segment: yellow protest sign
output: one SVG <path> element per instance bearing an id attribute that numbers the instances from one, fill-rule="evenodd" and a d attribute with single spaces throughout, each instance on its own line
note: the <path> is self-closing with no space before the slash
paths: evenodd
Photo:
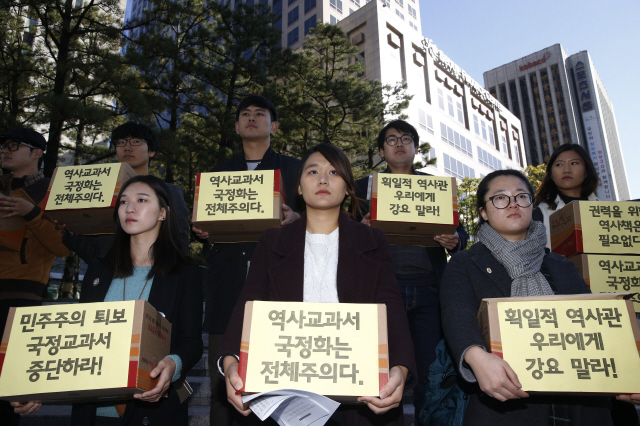
<path id="1" fill-rule="evenodd" d="M 112 164 L 104 164 L 62 167 L 57 168 L 46 202 L 46 211 L 70 209 L 103 208 L 112 206 L 114 194 L 114 188 L 116 188 L 121 165 L 119 162 Z"/>
<path id="2" fill-rule="evenodd" d="M 640 393 L 640 360 L 626 302 L 622 300 L 588 300 L 520 301 L 516 299 L 512 302 L 497 302 L 497 309 L 503 357 L 514 370 L 525 391 L 619 393 Z"/>
<path id="3" fill-rule="evenodd" d="M 114 308 L 114 302 L 102 303 L 42 306 L 17 309 L 12 325 L 0 377 L 0 398 L 12 395 L 26 395 L 61 392 L 72 390 L 102 389 L 127 387 L 135 305 L 136 301 L 120 302 Z"/>
<path id="4" fill-rule="evenodd" d="M 371 198 L 372 202 L 372 220 L 383 221 L 393 221 L 440 224 L 457 224 L 457 192 L 453 183 L 453 178 L 421 175 L 398 175 L 383 173 L 377 173 L 372 176 L 375 181 Z M 454 206 L 456 209 L 454 218 Z"/>
<path id="5" fill-rule="evenodd" d="M 280 191 L 280 182 L 274 181 L 280 176 L 272 170 L 260 171 L 226 172 L 203 173 L 199 175 L 198 180 L 199 189 L 196 196 L 197 206 L 195 213 L 198 222 L 213 221 L 259 219 L 271 219 L 274 214 L 274 191 Z"/>
<path id="6" fill-rule="evenodd" d="M 583 235 L 589 237 L 584 239 L 583 248 L 585 253 L 629 253 L 631 248 L 635 248 L 634 252 L 640 252 L 640 204 L 636 202 L 580 202 L 580 213 Z"/>
<path id="7" fill-rule="evenodd" d="M 380 305 L 370 304 L 269 302 L 254 301 L 252 305 L 251 317 L 249 342 L 243 342 L 248 348 L 248 352 L 241 351 L 240 362 L 240 371 L 242 375 L 246 364 L 245 388 L 246 392 L 259 392 L 290 388 L 315 392 L 323 395 L 366 396 L 379 394 L 381 376 L 388 377 L 388 370 L 383 374 L 381 369 L 388 366 L 388 357 L 386 335 L 381 339 L 379 335 L 379 321 L 384 322 L 383 328 L 386 332 L 386 314 L 383 319 L 379 313 Z M 245 315 L 245 329 L 248 321 Z"/>

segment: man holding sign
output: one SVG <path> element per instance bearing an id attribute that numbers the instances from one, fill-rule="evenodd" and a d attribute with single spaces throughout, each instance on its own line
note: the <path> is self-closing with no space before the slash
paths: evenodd
<path id="1" fill-rule="evenodd" d="M 446 250 L 452 254 L 466 247 L 468 235 L 461 224 L 453 235 L 440 235 L 433 238 L 441 247 L 391 246 L 397 282 L 404 299 L 414 345 L 419 381 L 414 390 L 414 399 L 417 415 L 421 407 L 430 364 L 435 360 L 435 349 L 442 336 L 440 324 L 440 315 L 438 289 L 447 263 Z M 388 166 L 384 173 L 396 174 L 427 175 L 416 170 L 413 166 L 419 142 L 419 135 L 412 125 L 402 120 L 396 120 L 384 127 L 378 135 L 378 147 L 381 158 L 386 161 Z M 360 210 L 364 216 L 362 222 L 371 225 L 369 206 L 370 196 L 368 192 L 369 177 L 356 181 L 356 193 L 359 200 L 367 200 L 360 203 Z M 420 421 L 416 415 L 416 422 Z"/>
<path id="2" fill-rule="evenodd" d="M 236 131 L 242 139 L 243 154 L 214 167 L 210 172 L 220 172 L 258 170 L 280 170 L 287 198 L 283 206 L 284 218 L 282 225 L 290 223 L 300 217 L 290 206 L 294 206 L 296 193 L 295 187 L 296 175 L 300 163 L 297 159 L 276 153 L 270 146 L 270 136 L 278 130 L 277 114 L 275 106 L 266 97 L 251 95 L 241 100 L 236 113 Z M 205 316 L 203 329 L 209 332 L 209 353 L 215 355 L 247 276 L 250 262 L 257 243 L 226 243 L 212 245 L 205 241 L 203 253 L 207 259 L 206 298 Z M 231 408 L 227 402 L 225 384 L 217 374 L 211 374 L 211 424 L 222 425 L 231 424 Z M 204 240 L 209 239 L 209 233 L 193 227 L 194 234 Z M 209 362 L 210 371 L 217 371 L 215 361 L 211 356 Z"/>
<path id="3" fill-rule="evenodd" d="M 16 128 L 4 132 L 0 137 L 0 147 L 2 162 L 2 168 L 11 172 L 0 177 L 0 219 L 20 216 L 24 221 L 26 229 L 20 251 L 4 251 L 0 258 L 0 332 L 3 332 L 10 307 L 34 306 L 41 305 L 43 292 L 48 281 L 51 266 L 55 258 L 67 255 L 70 251 L 61 243 L 61 232 L 56 230 L 53 224 L 44 218 L 41 209 L 42 202 L 46 194 L 50 179 L 45 177 L 39 170 L 46 144 L 44 137 L 32 129 Z M 7 402 L 2 402 L 0 406 L 0 422 L 4 425 L 17 424 L 19 418 L 15 418 Z"/>

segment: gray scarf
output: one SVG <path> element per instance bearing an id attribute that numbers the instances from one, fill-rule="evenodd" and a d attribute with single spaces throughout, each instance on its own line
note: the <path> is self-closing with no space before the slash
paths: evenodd
<path id="1" fill-rule="evenodd" d="M 478 235 L 480 241 L 489 249 L 496 260 L 503 265 L 512 280 L 511 289 L 511 297 L 519 297 L 549 295 L 554 294 L 548 282 L 540 271 L 545 252 L 546 242 L 546 231 L 542 222 L 532 221 L 527 231 L 526 239 L 512 243 L 496 232 L 487 222 L 481 225 Z"/>

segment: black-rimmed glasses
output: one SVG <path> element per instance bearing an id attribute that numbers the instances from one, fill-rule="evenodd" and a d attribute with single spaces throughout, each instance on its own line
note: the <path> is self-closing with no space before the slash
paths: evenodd
<path id="1" fill-rule="evenodd" d="M 140 146 L 144 143 L 148 143 L 143 139 L 137 138 L 128 138 L 126 139 L 121 139 L 117 140 L 116 145 L 116 147 L 125 147 L 128 143 L 132 146 Z"/>
<path id="2" fill-rule="evenodd" d="M 398 137 L 394 135 L 389 136 L 385 138 L 385 142 L 390 146 L 395 146 L 400 140 L 402 144 L 408 145 L 407 144 L 413 143 L 413 138 L 410 134 L 405 134 L 400 137 Z"/>
<path id="3" fill-rule="evenodd" d="M 533 202 L 533 196 L 528 193 L 521 193 L 513 196 L 503 195 L 496 195 L 489 198 L 496 209 L 504 209 L 508 207 L 511 201 L 511 198 L 513 198 L 515 203 L 520 207 L 525 208 L 530 206 Z"/>
<path id="4" fill-rule="evenodd" d="M 6 142 L 2 144 L 0 144 L 0 151 L 2 151 L 6 149 L 12 152 L 16 151 L 18 150 L 20 145 L 24 145 L 31 149 L 35 149 L 35 147 L 26 143 L 18 141 L 12 141 L 10 142 Z"/>

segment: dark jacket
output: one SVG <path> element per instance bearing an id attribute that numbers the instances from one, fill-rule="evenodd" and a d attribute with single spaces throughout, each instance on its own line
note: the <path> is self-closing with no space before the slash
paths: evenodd
<path id="1" fill-rule="evenodd" d="M 474 345 L 486 347 L 478 324 L 477 313 L 483 298 L 493 298 L 510 297 L 512 280 L 505 269 L 482 243 L 477 243 L 468 250 L 453 255 L 446 269 L 442 280 L 448 284 L 441 287 L 440 294 L 443 330 L 452 355 L 462 377 L 471 382 L 477 382 L 474 375 L 462 358 L 464 351 Z M 590 397 L 578 397 L 572 398 L 553 396 L 535 395 L 523 399 L 501 402 L 487 396 L 476 386 L 465 415 L 465 425 L 547 425 L 550 403 L 561 403 L 569 407 L 573 418 L 581 420 L 577 423 L 582 426 L 591 425 L 605 426 L 612 423 L 607 407 L 607 402 L 604 398 Z M 547 252 L 543 260 L 541 270 L 546 276 L 551 286 L 557 294 L 574 294 L 591 293 L 572 262 L 565 261 L 563 256 Z"/>
<path id="2" fill-rule="evenodd" d="M 234 306 L 239 296 L 247 276 L 248 266 L 257 244 L 253 242 L 241 243 L 219 243 L 213 244 L 205 243 L 203 253 L 207 261 L 207 269 L 205 281 L 206 297 L 205 317 L 203 328 L 207 333 L 220 334 L 224 333 Z M 295 197 L 297 193 L 295 185 L 300 160 L 284 155 L 278 154 L 269 147 L 256 170 L 280 170 L 287 198 L 286 204 L 295 210 Z M 245 156 L 239 156 L 214 167 L 210 172 L 247 171 Z"/>
<path id="3" fill-rule="evenodd" d="M 202 294 L 200 272 L 198 266 L 189 266 L 178 272 L 167 275 L 158 274 L 154 277 L 148 301 L 157 311 L 162 312 L 172 325 L 171 344 L 171 353 L 180 356 L 182 363 L 182 379 L 186 374 L 201 358 L 203 349 L 201 326 L 202 316 Z M 168 398 L 161 398 L 157 403 L 146 403 L 135 400 L 128 401 L 121 425 L 187 425 L 188 421 L 187 406 L 188 402 L 180 403 L 175 390 L 171 385 Z M 110 266 L 104 262 L 95 262 L 90 265 L 84 277 L 82 288 L 80 303 L 103 302 L 113 278 L 113 272 Z M 71 425 L 85 426 L 94 424 L 96 415 L 96 403 L 73 404 Z M 99 283 L 94 286 L 95 279 Z"/>
<path id="4" fill-rule="evenodd" d="M 447 262 L 446 250 L 441 247 L 425 247 L 427 254 L 435 275 L 438 287 L 442 281 L 442 278 Z M 357 220 L 361 220 L 370 211 L 370 204 L 367 198 L 367 193 L 369 177 L 365 177 L 356 181 L 356 197 L 358 198 L 360 210 Z M 469 237 L 462 224 L 459 224 L 456 230 L 460 239 L 457 247 L 449 253 L 452 254 L 465 249 Z M 414 170 L 414 174 L 419 175 L 429 175 L 425 173 Z M 383 173 L 392 173 L 388 167 Z"/>
<path id="5" fill-rule="evenodd" d="M 85 263 L 89 264 L 104 258 L 111 247 L 115 238 L 113 234 L 91 235 L 82 235 L 65 232 L 63 236 L 62 241 L 66 247 L 77 254 Z M 173 216 L 177 222 L 180 238 L 178 243 L 181 253 L 186 256 L 189 252 L 189 245 L 190 227 L 189 212 L 184 197 L 182 189 L 178 186 L 164 182 L 172 198 L 171 202 Z"/>
<path id="6" fill-rule="evenodd" d="M 389 334 L 389 366 L 402 365 L 410 370 L 407 382 L 407 388 L 415 381 L 415 364 L 413 346 L 403 303 L 397 287 L 388 243 L 382 232 L 351 220 L 346 213 L 341 213 L 339 220 L 339 242 L 337 280 L 338 299 L 344 303 L 385 303 L 387 308 L 387 319 Z M 283 227 L 266 230 L 258 243 L 246 283 L 243 289 L 217 355 L 239 353 L 245 302 L 253 300 L 288 301 L 303 301 L 304 255 L 306 228 L 306 214 L 301 219 Z M 366 407 L 347 407 L 349 425 L 403 425 L 402 409 L 394 409 L 382 416 L 377 416 Z"/>

